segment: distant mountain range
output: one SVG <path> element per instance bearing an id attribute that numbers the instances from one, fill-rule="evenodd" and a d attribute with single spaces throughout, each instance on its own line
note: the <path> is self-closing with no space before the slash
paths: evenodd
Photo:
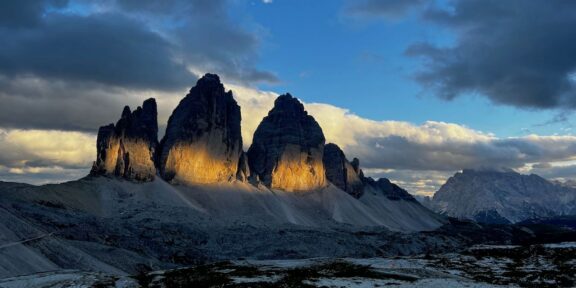
<path id="1" fill-rule="evenodd" d="M 465 170 L 452 176 L 435 194 L 432 199 L 423 200 L 424 205 L 440 213 L 453 217 L 469 219 L 485 223 L 515 223 L 531 219 L 546 218 L 567 215 L 576 215 L 576 189 L 565 183 L 551 182 L 535 174 L 524 175 L 511 171 Z"/>

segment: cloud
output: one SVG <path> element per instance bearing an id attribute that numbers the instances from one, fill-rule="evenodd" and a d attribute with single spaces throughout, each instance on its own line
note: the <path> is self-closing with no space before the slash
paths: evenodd
<path id="1" fill-rule="evenodd" d="M 148 30 L 141 23 L 117 14 L 100 14 L 92 16 L 59 15 L 48 17 L 41 26 L 31 30 L 0 30 L 0 38 L 10 40 L 0 47 L 0 73 L 12 77 L 31 74 L 46 79 L 92 82 L 128 88 L 152 88 L 161 90 L 182 88 L 195 80 L 184 64 L 175 60 L 175 56 L 172 50 L 172 44 L 158 34 Z"/>
<path id="2" fill-rule="evenodd" d="M 546 165 L 533 165 L 529 171 L 529 173 L 533 173 L 549 179 L 555 180 L 563 182 L 570 180 L 573 182 L 575 180 L 576 170 L 576 164 L 572 163 L 566 164 L 554 165 L 550 164 Z"/>
<path id="3" fill-rule="evenodd" d="M 216 72 L 229 82 L 250 86 L 257 82 L 278 82 L 275 74 L 255 68 L 261 36 L 256 28 L 250 29 L 233 19 L 229 12 L 238 3 L 224 0 L 207 1 L 199 0 L 142 1 L 122 0 L 92 1 L 32 0 L 28 1 L 3 1 L 0 5 L 0 13 L 13 13 L 30 17 L 0 17 L 0 79 L 0 128 L 43 129 L 94 132 L 101 125 L 116 121 L 119 112 L 124 105 L 137 106 L 147 97 L 156 97 L 168 109 L 159 111 L 160 119 L 167 118 L 178 101 L 204 72 Z"/>
<path id="4" fill-rule="evenodd" d="M 164 92 L 153 90 L 137 90 L 127 89 L 95 83 L 82 83 L 57 80 L 51 81 L 35 77 L 25 77 L 11 78 L 0 75 L 0 118 L 1 128 L 62 130 L 73 131 L 96 132 L 98 127 L 117 121 L 124 105 L 128 105 L 133 108 L 139 105 L 147 98 L 155 97 L 160 105 L 159 116 L 161 120 L 166 120 L 177 103 L 186 93 L 187 88 L 177 92 Z"/>
<path id="5" fill-rule="evenodd" d="M 43 12 L 48 8 L 58 8 L 66 5 L 68 1 L 66 0 L 29 0 L 25 1 L 0 1 L 0 27 L 21 28 L 27 28 L 40 24 Z"/>
<path id="6" fill-rule="evenodd" d="M 36 168 L 58 166 L 66 168 L 83 168 L 90 167 L 95 158 L 95 143 L 96 139 L 94 135 L 78 132 L 68 132 L 52 130 L 40 130 L 0 129 L 0 149 L 3 153 L 0 154 L 0 165 L 12 168 Z"/>
<path id="7" fill-rule="evenodd" d="M 360 1 L 350 1 L 345 10 L 345 12 L 349 15 L 357 17 L 368 17 L 372 18 L 377 17 L 381 17 L 387 19 L 397 19 L 403 16 L 415 8 L 423 6 L 428 1 L 424 0 L 362 0 Z"/>
<path id="8" fill-rule="evenodd" d="M 260 41 L 257 29 L 249 30 L 232 19 L 229 13 L 230 1 L 132 1 L 126 0 L 95 2 L 79 2 L 66 7 L 67 1 L 47 0 L 33 1 L 10 1 L 0 4 L 0 14 L 10 10 L 20 14 L 13 17 L 1 17 L 6 23 L 0 22 L 0 38 L 4 44 L 0 48 L 0 74 L 12 78 L 32 76 L 51 80 L 92 82 L 113 86 L 137 89 L 176 90 L 184 88 L 194 83 L 195 79 L 190 70 L 210 71 L 222 74 L 229 80 L 247 84 L 263 81 L 268 82 L 279 82 L 274 74 L 254 68 Z M 21 23 L 10 24 L 18 19 Z M 27 27 L 22 29 L 15 24 Z"/>
<path id="9" fill-rule="evenodd" d="M 0 175 L 0 179 L 7 181 L 16 181 L 37 184 L 51 183 L 77 179 L 86 175 L 90 168 L 96 152 L 94 145 L 96 139 L 94 135 L 77 132 L 71 132 L 39 130 L 0 129 Z"/>
<path id="10" fill-rule="evenodd" d="M 152 23 L 172 40 L 180 58 L 191 65 L 192 69 L 202 74 L 206 72 L 217 73 L 230 80 L 244 84 L 249 84 L 259 82 L 278 83 L 279 80 L 276 75 L 268 71 L 257 69 L 255 64 L 262 35 L 263 28 L 253 24 L 256 28 L 249 29 L 230 16 L 229 10 L 234 8 L 232 1 L 222 0 L 205 1 L 199 0 L 139 1 L 131 0 L 117 0 L 117 8 L 121 11 L 142 19 L 146 22 Z M 166 26 L 166 22 L 172 23 Z"/>
<path id="11" fill-rule="evenodd" d="M 423 15 L 424 19 L 449 29 L 455 36 L 455 44 L 447 46 L 440 46 L 427 42 L 413 44 L 406 50 L 406 54 L 423 59 L 423 69 L 414 75 L 415 79 L 427 88 L 432 89 L 440 98 L 451 99 L 470 93 L 483 95 L 495 103 L 530 109 L 546 109 L 559 108 L 572 109 L 576 107 L 576 83 L 573 78 L 576 67 L 576 34 L 572 32 L 576 24 L 576 2 L 559 0 L 543 1 L 527 1 L 471 0 L 467 1 L 449 1 L 450 5 L 446 8 L 430 5 Z"/>

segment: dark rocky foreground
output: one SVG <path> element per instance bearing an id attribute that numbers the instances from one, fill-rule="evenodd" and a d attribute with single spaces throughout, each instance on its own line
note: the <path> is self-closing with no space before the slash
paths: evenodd
<path id="1" fill-rule="evenodd" d="M 576 242 L 559 244 L 518 246 L 503 245 L 499 246 L 482 245 L 470 247 L 457 253 L 427 254 L 408 256 L 361 258 L 323 258 L 292 260 L 265 260 L 243 259 L 215 262 L 165 270 L 149 271 L 143 269 L 132 275 L 121 276 L 103 273 L 68 270 L 39 273 L 33 275 L 0 279 L 0 287 L 21 287 L 33 284 L 39 287 L 220 287 L 399 287 L 543 287 L 574 287 L 576 283 Z"/>

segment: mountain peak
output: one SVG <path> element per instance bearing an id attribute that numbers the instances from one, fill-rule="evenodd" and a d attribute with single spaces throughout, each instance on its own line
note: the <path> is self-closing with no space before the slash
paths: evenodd
<path id="1" fill-rule="evenodd" d="M 220 78 L 218 75 L 214 74 L 207 73 L 202 77 L 198 79 L 196 85 L 190 89 L 192 93 L 192 89 L 209 90 L 224 90 L 224 87 L 220 80 Z"/>
<path id="2" fill-rule="evenodd" d="M 158 164 L 162 177 L 169 181 L 183 183 L 212 183 L 232 180 L 236 178 L 242 149 L 241 127 L 241 117 L 240 108 L 234 99 L 231 91 L 226 92 L 218 76 L 214 74 L 205 74 L 181 101 L 175 109 L 169 119 L 165 135 L 161 142 L 161 151 Z"/>
<path id="3" fill-rule="evenodd" d="M 576 190 L 553 183 L 535 174 L 523 175 L 509 169 L 505 169 L 501 171 L 487 170 L 472 170 L 468 169 L 451 177 L 447 181 L 435 194 L 432 200 L 432 206 L 435 210 L 454 217 L 473 219 L 478 221 L 503 223 L 508 222 L 517 222 L 536 217 L 548 217 L 576 212 Z"/>
<path id="4" fill-rule="evenodd" d="M 284 114 L 291 114 L 296 117 L 299 115 L 309 115 L 305 110 L 304 106 L 299 100 L 288 93 L 286 93 L 277 97 L 274 103 L 274 107 L 268 114 L 277 114 L 275 113 Z"/>
<path id="5" fill-rule="evenodd" d="M 251 173 L 258 177 L 266 186 L 289 191 L 312 190 L 326 185 L 324 166 L 322 162 L 325 138 L 321 128 L 314 118 L 305 111 L 303 105 L 300 101 L 289 94 L 284 94 L 277 98 L 272 109 L 259 125 L 254 134 L 253 142 L 247 153 Z"/>

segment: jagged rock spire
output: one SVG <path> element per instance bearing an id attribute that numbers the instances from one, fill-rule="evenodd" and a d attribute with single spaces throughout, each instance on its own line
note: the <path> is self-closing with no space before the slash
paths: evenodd
<path id="1" fill-rule="evenodd" d="M 161 151 L 158 158 L 158 165 L 162 176 L 165 180 L 175 183 L 191 184 L 196 183 L 212 183 L 236 179 L 242 148 L 241 130 L 240 126 L 241 118 L 240 108 L 234 99 L 231 91 L 226 92 L 218 76 L 214 74 L 205 74 L 197 83 L 175 109 L 169 119 L 165 136 L 161 142 Z"/>
<path id="2" fill-rule="evenodd" d="M 250 170 L 252 177 L 258 177 L 267 187 L 291 191 L 298 191 L 315 189 L 326 185 L 324 166 L 322 161 L 325 139 L 321 128 L 312 116 L 305 111 L 302 103 L 288 93 L 280 96 L 275 100 L 274 107 L 259 125 L 254 134 L 253 141 L 247 153 Z"/>
<path id="3" fill-rule="evenodd" d="M 157 108 L 155 99 L 151 98 L 143 102 L 143 105 L 132 112 L 128 106 L 124 107 L 120 120 L 115 124 L 100 127 L 97 138 L 97 159 L 94 163 L 91 173 L 93 175 L 112 175 L 131 180 L 144 181 L 149 181 L 153 180 L 156 174 L 156 170 L 154 162 L 155 155 L 158 144 L 157 135 L 158 131 L 157 118 Z"/>

